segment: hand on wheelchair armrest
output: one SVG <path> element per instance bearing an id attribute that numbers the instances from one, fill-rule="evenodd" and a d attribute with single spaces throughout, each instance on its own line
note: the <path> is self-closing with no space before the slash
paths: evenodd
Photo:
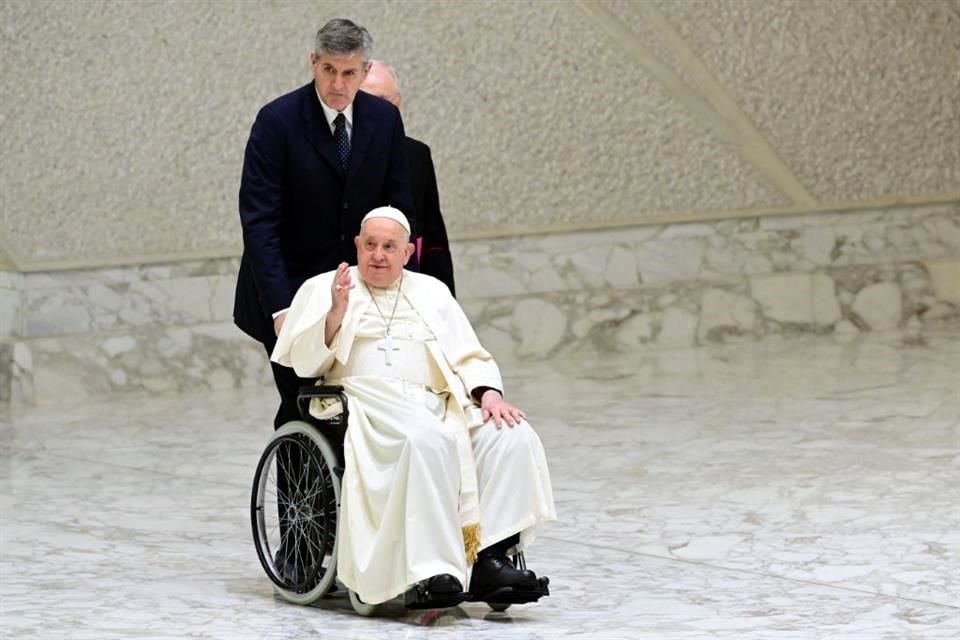
<path id="1" fill-rule="evenodd" d="M 346 424 L 348 413 L 348 408 L 347 397 L 342 386 L 336 385 L 312 385 L 299 388 L 297 400 L 297 406 L 303 419 L 309 421 L 316 419 L 310 412 L 310 407 L 314 399 L 326 399 L 326 398 L 339 400 L 342 409 L 339 413 L 339 422 Z M 330 418 L 336 417 L 336 414 L 332 414 Z"/>

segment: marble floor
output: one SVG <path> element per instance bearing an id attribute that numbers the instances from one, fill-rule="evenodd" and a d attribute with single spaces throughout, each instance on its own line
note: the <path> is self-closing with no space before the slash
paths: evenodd
<path id="1" fill-rule="evenodd" d="M 410 612 L 393 605 L 378 619 L 359 618 L 341 598 L 304 608 L 279 601 L 256 561 L 248 517 L 249 486 L 257 459 L 271 431 L 273 391 L 262 389 L 74 404 L 65 397 L 61 408 L 8 409 L 0 413 L 0 638 L 211 638 L 234 639 L 385 638 L 864 639 L 960 639 L 960 332 L 917 336 L 876 335 L 841 341 L 831 337 L 776 339 L 694 350 L 573 358 L 510 366 L 506 376 L 511 398 L 525 409 L 545 441 L 561 520 L 547 529 L 529 556 L 530 567 L 551 577 L 552 597 L 496 614 L 480 603 L 438 612 Z"/>

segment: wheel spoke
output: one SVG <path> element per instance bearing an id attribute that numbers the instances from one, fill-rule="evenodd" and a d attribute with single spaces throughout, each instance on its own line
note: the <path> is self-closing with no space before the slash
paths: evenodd
<path id="1" fill-rule="evenodd" d="M 276 439 L 258 467 L 258 479 L 254 490 L 259 492 L 253 499 L 254 535 L 262 562 L 272 580 L 291 598 L 311 597 L 312 590 L 321 585 L 326 589 L 334 578 L 328 572 L 335 564 L 333 553 L 337 519 L 336 479 L 332 472 L 332 465 L 337 464 L 336 455 L 322 438 L 318 441 L 312 434 L 294 430 Z"/>

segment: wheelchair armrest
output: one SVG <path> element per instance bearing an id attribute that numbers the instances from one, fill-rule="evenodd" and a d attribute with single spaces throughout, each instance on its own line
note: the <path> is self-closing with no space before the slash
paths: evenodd
<path id="1" fill-rule="evenodd" d="M 348 411 L 348 406 L 347 397 L 342 386 L 336 385 L 313 385 L 300 388 L 297 398 L 297 406 L 300 413 L 303 418 L 308 421 L 314 420 L 309 411 L 310 402 L 316 398 L 325 398 L 334 397 L 339 399 L 343 410 L 340 415 L 339 422 L 344 425 L 347 423 Z"/>

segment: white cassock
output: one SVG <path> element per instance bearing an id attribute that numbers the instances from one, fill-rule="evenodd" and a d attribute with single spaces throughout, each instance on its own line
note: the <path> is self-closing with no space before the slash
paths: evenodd
<path id="1" fill-rule="evenodd" d="M 349 400 L 348 429 L 344 447 L 345 469 L 342 485 L 338 551 L 338 578 L 366 602 L 374 604 L 394 598 L 419 581 L 444 572 L 456 576 L 467 589 L 469 568 L 478 550 L 520 532 L 519 551 L 530 545 L 540 524 L 556 518 L 551 484 L 543 448 L 534 430 L 525 422 L 498 430 L 491 419 L 486 422 L 467 391 L 483 386 L 502 390 L 501 374 L 491 355 L 481 346 L 464 313 L 443 283 L 429 276 L 405 271 L 401 282 L 388 289 L 366 288 L 355 267 L 349 268 L 353 288 L 341 328 L 328 349 L 325 343 L 325 319 L 332 302 L 330 291 L 335 272 L 327 272 L 306 281 L 294 298 L 271 358 L 281 365 L 292 366 L 301 377 L 324 377 L 324 384 L 342 384 Z M 310 413 L 321 414 L 328 409 L 315 401 Z"/>

